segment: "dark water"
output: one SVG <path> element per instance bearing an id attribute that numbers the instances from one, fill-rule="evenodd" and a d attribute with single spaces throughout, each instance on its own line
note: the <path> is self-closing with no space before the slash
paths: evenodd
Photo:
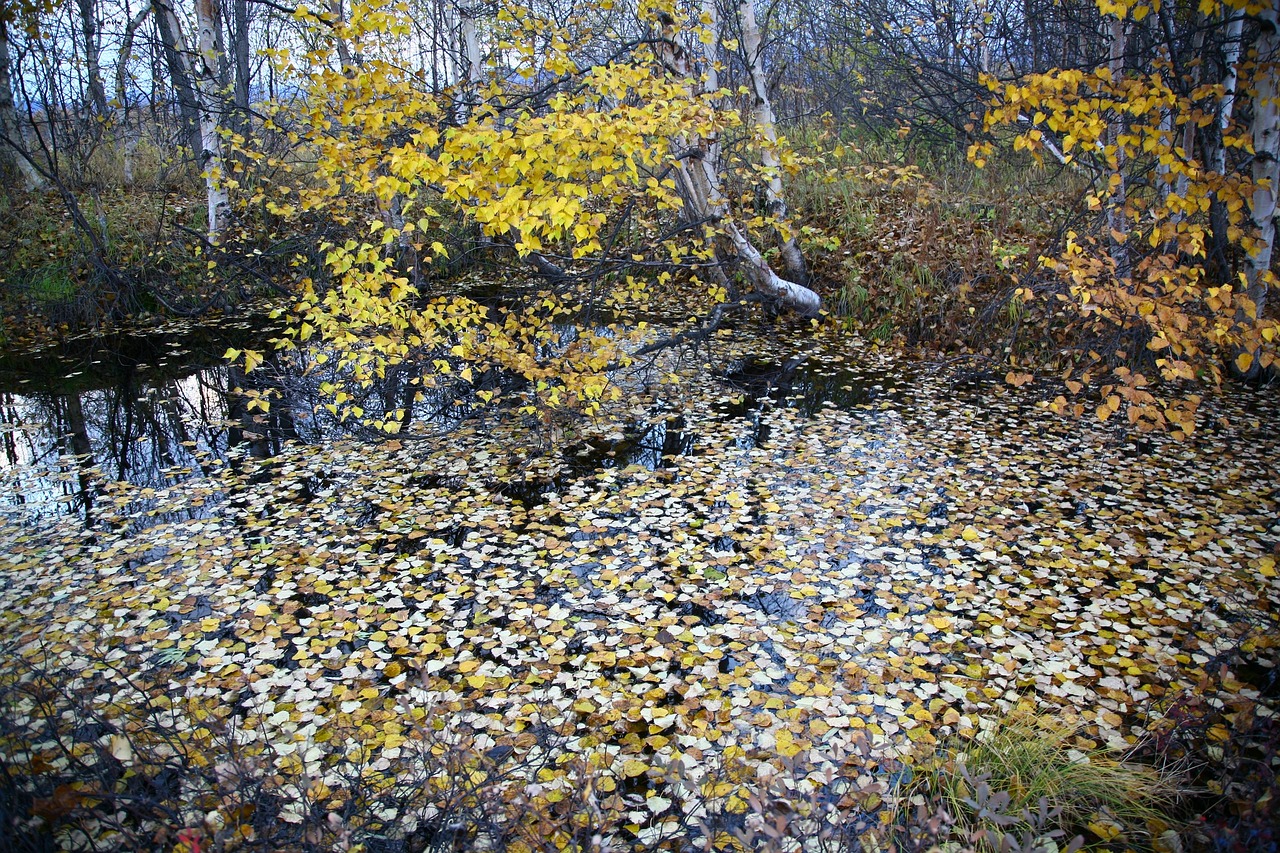
<path id="1" fill-rule="evenodd" d="M 287 442 L 311 443 L 340 435 L 373 431 L 337 419 L 324 409 L 319 384 L 337 377 L 312 362 L 275 357 L 270 341 L 280 335 L 279 323 L 261 315 L 209 323 L 177 323 L 147 332 L 77 337 L 51 346 L 0 357 L 0 511 L 16 521 L 75 514 L 90 523 L 104 483 L 119 481 L 157 489 L 207 475 L 240 455 L 270 458 Z M 754 424 L 740 441 L 760 445 L 770 438 L 760 415 L 766 405 L 786 405 L 809 417 L 825 406 L 852 408 L 882 399 L 895 400 L 908 385 L 907 377 L 851 370 L 796 358 L 786 362 L 748 356 L 725 365 L 719 375 L 727 395 L 715 408 L 720 416 Z M 659 416 L 628 425 L 621 438 L 580 440 L 563 450 L 562 478 L 553 482 L 512 482 L 507 495 L 530 507 L 569 480 L 598 469 L 637 464 L 655 470 L 668 458 L 697 452 L 698 437 L 682 415 Z M 406 410 L 401 424 L 428 423 L 447 430 L 475 416 L 480 406 L 469 406 L 458 387 L 422 395 L 407 367 L 375 388 L 360 402 L 368 412 Z M 267 362 L 249 374 L 223 357 L 229 347 L 267 352 Z M 510 377 L 484 375 L 466 394 L 492 386 L 509 390 L 519 383 Z M 269 402 L 266 411 L 252 403 L 256 396 Z"/>
<path id="2" fill-rule="evenodd" d="M 32 515 L 90 512 L 99 480 L 126 480 L 145 486 L 159 486 L 206 472 L 210 464 L 225 457 L 229 448 L 243 437 L 244 424 L 233 425 L 238 399 L 227 391 L 243 379 L 221 359 L 227 347 L 263 344 L 273 331 L 261 317 L 215 325 L 176 325 L 150 333 L 84 337 L 0 358 L 0 507 Z"/>

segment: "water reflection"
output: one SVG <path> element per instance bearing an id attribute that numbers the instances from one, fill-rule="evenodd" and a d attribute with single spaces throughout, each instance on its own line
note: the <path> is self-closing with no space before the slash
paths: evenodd
<path id="1" fill-rule="evenodd" d="M 276 457 L 286 442 L 314 443 L 343 434 L 374 440 L 383 433 L 340 417 L 324 405 L 323 384 L 342 382 L 337 361 L 316 350 L 279 357 L 269 342 L 280 333 L 274 322 L 262 316 L 215 324 L 177 325 L 149 333 L 83 337 L 0 359 L 0 513 L 16 521 L 44 520 L 71 513 L 93 527 L 110 500 L 109 483 L 124 481 L 143 489 L 161 489 L 210 475 L 223 466 L 238 468 L 242 459 Z M 735 438 L 743 449 L 765 446 L 770 438 L 765 410 L 777 403 L 811 416 L 830 404 L 849 411 L 898 391 L 888 376 L 797 359 L 783 363 L 748 357 L 730 367 L 722 378 L 742 394 L 716 411 L 749 429 Z M 406 362 L 357 394 L 355 401 L 368 421 L 395 421 L 402 429 L 425 424 L 447 433 L 486 413 L 476 393 L 493 390 L 510 399 L 522 393 L 522 379 L 492 369 L 478 374 L 471 383 L 425 387 L 416 366 Z M 530 505 L 568 481 L 605 467 L 639 465 L 651 470 L 664 467 L 672 457 L 692 454 L 705 437 L 673 413 L 655 409 L 650 418 L 628 425 L 622 435 L 588 440 L 566 448 L 556 481 L 506 483 L 502 490 Z M 252 349 L 267 354 L 264 364 L 250 373 L 223 359 L 227 348 Z M 556 346 L 561 350 L 577 340 L 573 327 L 556 328 Z M 138 504 L 135 489 L 131 510 L 156 508 Z M 196 504 L 188 512 L 206 512 Z"/>
<path id="2" fill-rule="evenodd" d="M 38 520 L 61 514 L 78 514 L 89 527 L 95 523 L 95 509 L 106 483 L 123 480 L 143 487 L 162 488 L 195 477 L 206 477 L 235 444 L 257 444 L 254 455 L 270 455 L 289 434 L 288 424 L 246 411 L 244 398 L 231 389 L 269 384 L 267 371 L 251 380 L 221 361 L 227 347 L 263 343 L 275 330 L 260 321 L 231 323 L 220 326 L 174 326 L 149 334 L 73 338 L 57 346 L 6 356 L 0 364 L 0 512 L 15 519 Z"/>
<path id="3" fill-rule="evenodd" d="M 3 461 L 6 504 L 45 514 L 64 503 L 91 525 L 93 508 L 102 481 L 127 480 L 139 485 L 159 487 L 193 476 L 208 475 L 210 461 L 224 457 L 232 439 L 226 426 L 232 413 L 228 401 L 226 368 L 211 368 L 181 377 L 146 383 L 135 374 L 111 387 L 70 391 L 32 390 L 25 394 L 3 393 L 1 418 L 7 439 Z"/>

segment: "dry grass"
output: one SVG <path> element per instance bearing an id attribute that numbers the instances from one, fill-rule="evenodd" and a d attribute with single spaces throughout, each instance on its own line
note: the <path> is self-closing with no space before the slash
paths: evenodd
<path id="1" fill-rule="evenodd" d="M 1079 727 L 1072 721 L 1027 713 L 1016 714 L 975 737 L 955 740 L 945 745 L 934 758 L 920 767 L 899 798 L 903 814 L 927 804 L 945 811 L 951 820 L 950 835 L 969 841 L 976 850 L 1000 850 L 1003 837 L 1035 839 L 1047 824 L 1069 836 L 1081 835 L 1086 848 L 1118 841 L 1130 849 L 1150 849 L 1153 836 L 1165 832 L 1173 821 L 1168 816 L 1180 793 L 1176 781 L 1156 768 L 1141 764 L 1080 737 Z"/>

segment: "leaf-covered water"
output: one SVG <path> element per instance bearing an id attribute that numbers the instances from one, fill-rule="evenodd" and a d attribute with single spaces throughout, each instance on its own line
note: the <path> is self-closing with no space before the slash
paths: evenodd
<path id="1" fill-rule="evenodd" d="M 886 760 L 907 756 L 951 732 L 975 731 L 1018 703 L 1081 719 L 1084 740 L 1126 745 L 1159 725 L 1165 702 L 1215 672 L 1221 703 L 1276 700 L 1280 488 L 1274 392 L 1234 389 L 1205 407 L 1207 421 L 1190 441 L 1128 436 L 1100 423 L 1066 421 L 1035 408 L 1031 390 L 958 378 L 848 341 L 806 340 L 803 354 L 764 358 L 778 347 L 743 335 L 722 338 L 671 386 L 636 383 L 626 405 L 582 435 L 549 435 L 537 423 L 487 412 L 444 430 L 425 422 L 394 440 L 334 436 L 260 459 L 244 452 L 175 483 L 99 483 L 88 532 L 82 518 L 6 524 L 0 537 L 0 599 L 8 654 L 163 689 L 222 719 L 234 718 L 247 749 L 265 748 L 282 768 L 323 777 L 345 734 L 372 751 L 374 769 L 394 766 L 426 714 L 470 729 L 482 750 L 519 731 L 548 725 L 601 768 L 604 793 L 679 761 L 692 771 L 720 756 L 775 767 L 793 756 L 868 785 Z M 651 790 L 655 826 L 683 806 Z"/>

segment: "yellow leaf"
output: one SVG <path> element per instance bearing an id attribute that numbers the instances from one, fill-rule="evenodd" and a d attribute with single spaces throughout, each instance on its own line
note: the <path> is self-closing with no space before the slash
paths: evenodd
<path id="1" fill-rule="evenodd" d="M 1249 370 L 1253 363 L 1253 355 L 1248 352 L 1242 352 L 1236 356 L 1235 362 L 1237 369 L 1243 373 Z"/>
<path id="2" fill-rule="evenodd" d="M 1276 561 L 1273 556 L 1266 556 L 1260 559 L 1258 571 L 1263 577 L 1272 578 L 1277 578 Z"/>
<path id="3" fill-rule="evenodd" d="M 1086 825 L 1088 829 L 1104 842 L 1109 842 L 1121 835 L 1122 829 L 1120 825 L 1109 819 L 1099 817 L 1098 819 L 1091 821 Z"/>
<path id="4" fill-rule="evenodd" d="M 467 683 L 473 688 L 480 689 L 487 681 L 486 676 L 482 675 L 473 675 L 466 678 Z"/>
<path id="5" fill-rule="evenodd" d="M 110 752 L 113 757 L 126 764 L 132 761 L 133 757 L 133 752 L 131 743 L 128 737 L 118 734 L 110 736 Z"/>
<path id="6" fill-rule="evenodd" d="M 264 602 L 260 602 L 254 607 L 253 612 L 255 616 L 264 617 L 270 615 L 271 611 L 270 607 Z"/>
<path id="7" fill-rule="evenodd" d="M 624 762 L 623 769 L 623 775 L 627 777 L 634 777 L 642 775 L 647 772 L 649 765 L 642 761 L 634 759 L 629 759 Z"/>

